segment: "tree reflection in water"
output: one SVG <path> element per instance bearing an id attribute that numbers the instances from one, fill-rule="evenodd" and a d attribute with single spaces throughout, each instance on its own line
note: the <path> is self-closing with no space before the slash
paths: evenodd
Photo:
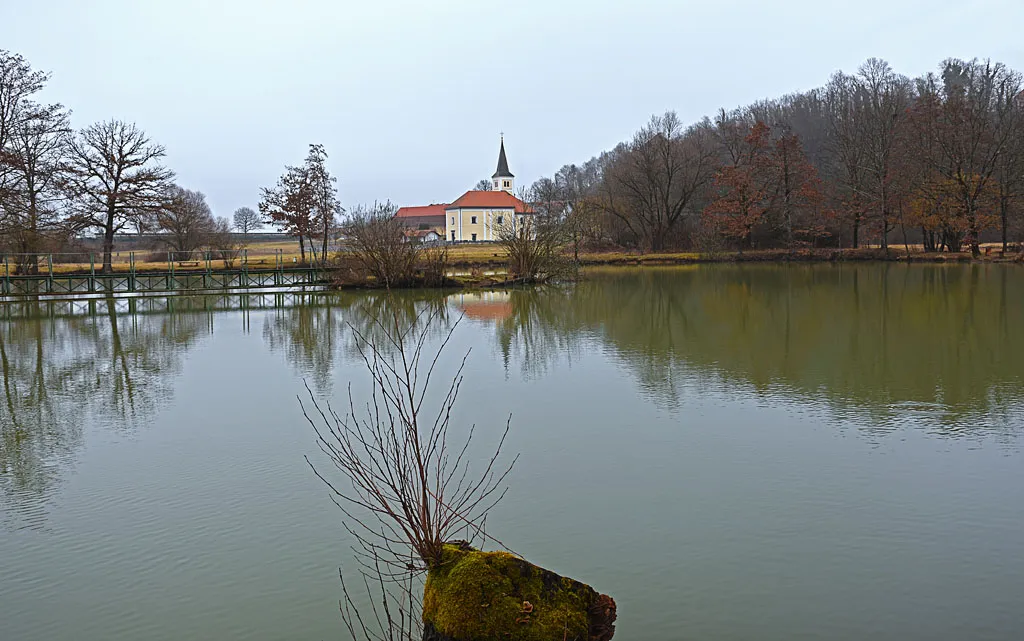
<path id="1" fill-rule="evenodd" d="M 0 368 L 3 378 L 3 400 L 0 404 L 0 499 L 10 507 L 2 511 L 16 517 L 19 525 L 38 526 L 45 518 L 48 501 L 83 441 L 83 425 L 96 423 L 126 430 L 135 427 L 169 396 L 173 374 L 180 368 L 184 354 L 210 326 L 207 315 L 166 313 L 166 307 L 157 314 L 139 313 L 135 302 L 109 297 L 87 301 L 24 301 L 6 304 L 6 321 L 0 321 Z"/>
<path id="2" fill-rule="evenodd" d="M 994 437 L 1014 444 L 1024 420 L 1024 302 L 1024 272 L 1015 266 L 800 265 L 796 266 L 723 265 L 665 268 L 595 270 L 574 286 L 446 295 L 439 292 L 361 292 L 16 302 L 0 307 L 0 514 L 11 516 L 16 527 L 43 523 L 49 501 L 82 445 L 84 424 L 130 429 L 142 424 L 169 396 L 187 354 L 213 327 L 214 315 L 222 310 L 240 311 L 247 327 L 250 309 L 265 310 L 262 332 L 265 345 L 281 354 L 320 393 L 330 392 L 337 362 L 359 358 L 352 328 L 371 338 L 380 333 L 375 319 L 396 314 L 402 327 L 421 322 L 427 310 L 438 311 L 443 321 L 433 328 L 439 336 L 464 313 L 472 326 L 486 328 L 509 377 L 537 379 L 599 351 L 632 376 L 640 392 L 666 408 L 683 408 L 687 395 L 708 392 L 758 398 L 773 404 L 823 407 L 831 418 L 878 437 L 907 425 L 954 437 Z"/>
<path id="3" fill-rule="evenodd" d="M 642 392 L 666 407 L 678 407 L 685 389 L 748 390 L 759 397 L 825 405 L 835 418 L 849 418 L 864 430 L 886 433 L 908 422 L 951 436 L 982 435 L 1016 438 L 1024 406 L 1024 299 L 1007 293 L 1024 289 L 1024 273 L 1014 265 L 869 265 L 715 265 L 669 268 L 595 270 L 574 288 L 514 291 L 509 294 L 510 315 L 496 323 L 496 343 L 505 360 L 518 360 L 525 375 L 543 373 L 558 359 L 571 359 L 586 341 L 595 341 L 632 374 Z"/>
<path id="4" fill-rule="evenodd" d="M 271 350 L 283 352 L 296 371 L 310 382 L 310 386 L 322 394 L 330 391 L 333 381 L 332 373 L 338 357 L 347 360 L 360 359 L 353 329 L 366 338 L 385 344 L 377 319 L 394 317 L 402 330 L 424 322 L 429 311 L 436 312 L 427 337 L 443 335 L 458 316 L 446 305 L 444 293 L 428 290 L 412 290 L 393 292 L 374 291 L 366 292 L 343 292 L 294 296 L 289 305 L 279 306 L 264 319 L 263 338 Z"/>

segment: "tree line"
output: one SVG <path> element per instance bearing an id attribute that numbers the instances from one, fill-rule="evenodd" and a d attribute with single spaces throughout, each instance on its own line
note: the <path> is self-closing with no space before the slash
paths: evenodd
<path id="1" fill-rule="evenodd" d="M 333 179 L 326 168 L 327 155 L 321 145 L 311 145 L 309 156 L 302 167 L 289 167 L 275 188 L 264 189 L 259 213 L 248 207 L 238 207 L 231 219 L 215 217 L 202 192 L 177 185 L 174 172 L 163 164 L 167 151 L 135 124 L 115 119 L 99 122 L 76 131 L 71 126 L 71 111 L 62 104 L 48 104 L 37 99 L 50 75 L 36 69 L 22 56 L 0 49 L 0 251 L 11 256 L 16 273 L 38 273 L 40 254 L 74 250 L 77 239 L 93 235 L 102 241 L 102 270 L 111 271 L 116 235 L 126 233 L 153 234 L 154 246 L 166 249 L 175 260 L 187 259 L 200 249 L 212 250 L 229 264 L 242 246 L 233 231 L 244 237 L 268 223 L 301 238 L 304 259 L 307 240 L 315 258 L 326 254 L 328 235 L 340 210 Z"/>
<path id="2" fill-rule="evenodd" d="M 575 246 L 619 246 L 654 251 L 677 247 L 701 249 L 728 246 L 741 251 L 754 248 L 859 247 L 871 242 L 887 252 L 892 243 L 923 245 L 924 251 L 970 251 L 977 257 L 983 237 L 1000 241 L 1004 251 L 1024 237 L 1024 98 L 1021 74 L 998 62 L 946 59 L 936 72 L 912 79 L 895 72 L 887 62 L 872 57 L 853 74 L 835 73 L 824 87 L 718 113 L 686 126 L 673 111 L 653 117 L 628 140 L 580 165 L 571 164 L 534 183 L 529 197 L 545 212 L 565 223 Z"/>

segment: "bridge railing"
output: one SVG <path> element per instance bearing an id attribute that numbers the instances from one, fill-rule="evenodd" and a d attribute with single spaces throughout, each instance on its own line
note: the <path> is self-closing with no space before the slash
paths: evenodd
<path id="1" fill-rule="evenodd" d="M 115 252 L 111 254 L 108 269 L 104 269 L 103 254 L 99 252 L 25 253 L 0 253 L 0 295 L 95 292 L 102 290 L 127 291 L 161 291 L 182 289 L 284 286 L 316 281 L 324 265 L 320 263 L 303 262 L 279 249 L 251 254 L 247 249 L 234 251 L 135 251 Z M 286 273 L 310 273 L 300 281 Z"/>

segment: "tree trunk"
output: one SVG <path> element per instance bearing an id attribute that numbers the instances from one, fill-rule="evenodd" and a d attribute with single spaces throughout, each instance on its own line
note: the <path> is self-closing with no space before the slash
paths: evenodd
<path id="1" fill-rule="evenodd" d="M 860 215 L 858 214 L 854 216 L 852 234 L 852 248 L 856 250 L 859 246 Z"/>
<path id="2" fill-rule="evenodd" d="M 884 196 L 883 198 L 883 203 L 881 211 L 881 220 L 882 224 L 881 235 L 881 247 L 886 256 L 888 253 L 888 245 L 887 236 L 889 228 L 888 226 L 887 211 L 884 204 Z"/>
<path id="3" fill-rule="evenodd" d="M 651 244 L 651 251 L 654 253 L 661 251 L 664 245 L 663 235 L 660 231 L 656 231 L 652 233 Z"/>
<path id="4" fill-rule="evenodd" d="M 318 254 L 315 241 L 313 235 L 309 234 L 308 240 L 312 262 L 316 263 L 318 259 Z"/>
<path id="5" fill-rule="evenodd" d="M 1005 193 L 1005 189 L 1002 189 L 1003 193 L 1000 194 L 1000 206 L 1001 228 L 1001 243 L 1003 255 L 1006 253 L 1008 246 L 1008 220 L 1009 198 L 1008 194 Z"/>
<path id="6" fill-rule="evenodd" d="M 977 258 L 980 256 L 979 233 L 976 215 L 973 204 L 969 209 L 969 241 L 973 258 Z"/>
<path id="7" fill-rule="evenodd" d="M 104 232 L 103 251 L 103 260 L 102 273 L 112 273 L 112 251 L 114 239 L 114 224 L 115 210 L 112 205 L 108 207 L 106 223 Z"/>
<path id="8" fill-rule="evenodd" d="M 304 236 L 300 232 L 299 236 L 300 246 L 300 261 L 304 264 L 306 260 L 305 257 L 305 240 Z"/>

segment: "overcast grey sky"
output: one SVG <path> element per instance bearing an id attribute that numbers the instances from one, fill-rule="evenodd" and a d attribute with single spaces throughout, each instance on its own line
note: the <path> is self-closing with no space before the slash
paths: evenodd
<path id="1" fill-rule="evenodd" d="M 45 98 L 71 106 L 76 128 L 108 117 L 134 121 L 169 150 L 167 161 L 183 186 L 204 191 L 217 215 L 229 215 L 238 205 L 256 206 L 259 186 L 273 184 L 285 164 L 302 162 L 309 142 L 325 143 L 344 205 L 389 199 L 400 205 L 449 202 L 495 170 L 499 131 L 504 131 L 510 166 L 523 186 L 567 163 L 583 161 L 629 136 L 654 113 L 674 108 L 687 123 L 715 110 L 822 85 L 835 70 L 853 71 L 867 56 L 883 57 L 902 73 L 913 76 L 934 69 L 944 57 L 990 57 L 1024 71 L 1024 0 L 718 0 L 710 1 L 504 0 L 492 3 L 479 0 L 304 0 L 134 0 L 0 0 L 0 47 L 21 53 L 36 67 L 54 74 Z"/>

